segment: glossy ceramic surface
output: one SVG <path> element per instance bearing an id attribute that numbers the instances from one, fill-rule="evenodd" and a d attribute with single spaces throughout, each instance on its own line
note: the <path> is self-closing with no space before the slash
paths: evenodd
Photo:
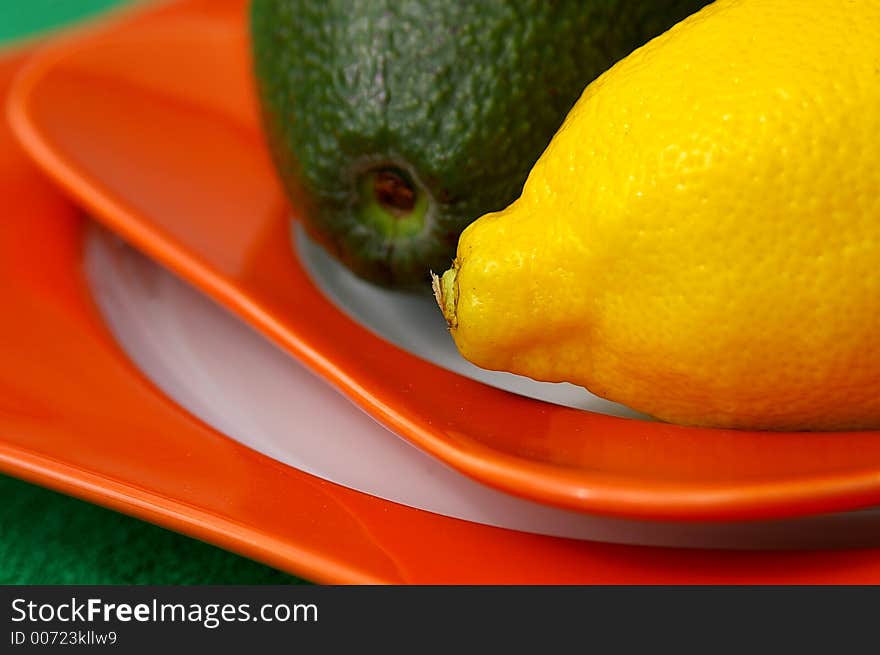
<path id="1" fill-rule="evenodd" d="M 320 582 L 447 583 L 636 583 L 652 584 L 751 583 L 880 583 L 880 549 L 827 552 L 744 552 L 683 550 L 610 545 L 532 535 L 478 525 L 407 508 L 325 482 L 266 457 L 219 434 L 185 412 L 148 382 L 123 355 L 101 320 L 88 289 L 82 263 L 86 221 L 26 159 L 0 121 L 0 197 L 4 198 L 4 219 L 0 224 L 0 320 L 0 470 L 193 536 Z M 27 54 L 22 51 L 0 57 L 0 98 L 6 95 L 11 77 Z"/>
<path id="2" fill-rule="evenodd" d="M 237 0 L 191 0 L 167 6 L 103 34 L 68 42 L 39 55 L 20 78 L 13 92 L 11 114 L 17 134 L 31 155 L 69 192 L 109 227 L 225 305 L 343 391 L 372 416 L 425 451 L 481 482 L 540 501 L 587 512 L 654 519 L 758 519 L 844 510 L 880 503 L 880 439 L 876 433 L 782 434 L 693 429 L 588 412 L 514 395 L 440 368 L 385 341 L 350 318 L 317 289 L 290 246 L 286 206 L 260 138 L 250 80 L 243 3 Z"/>
<path id="3" fill-rule="evenodd" d="M 772 521 L 718 522 L 651 521 L 592 515 L 540 504 L 498 491 L 460 474 L 373 421 L 328 384 L 214 302 L 107 231 L 96 226 L 87 233 L 83 262 L 89 286 L 101 315 L 126 354 L 153 383 L 184 408 L 220 432 L 265 455 L 324 480 L 411 507 L 479 523 L 539 534 L 617 543 L 695 548 L 790 549 L 880 546 L 880 508 Z"/>

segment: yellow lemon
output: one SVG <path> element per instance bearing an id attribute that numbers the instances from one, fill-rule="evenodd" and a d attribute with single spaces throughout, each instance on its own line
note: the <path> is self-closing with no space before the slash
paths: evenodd
<path id="1" fill-rule="evenodd" d="M 505 210 L 481 217 L 462 234 L 454 266 L 434 286 L 461 354 L 482 367 L 511 371 L 544 381 L 568 381 L 662 419 L 684 424 L 781 430 L 880 428 L 880 0 L 719 0 L 625 58 L 587 88 L 528 177 L 521 197 Z"/>

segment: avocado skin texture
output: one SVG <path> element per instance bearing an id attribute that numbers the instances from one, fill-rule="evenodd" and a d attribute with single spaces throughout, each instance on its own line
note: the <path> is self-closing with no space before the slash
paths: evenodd
<path id="1" fill-rule="evenodd" d="M 475 217 L 504 208 L 519 195 L 528 173 L 587 84 L 623 56 L 706 4 L 708 0 L 474 0 L 251 0 L 251 30 L 255 75 L 267 140 L 282 182 L 308 232 L 359 276 L 391 288 L 428 287 L 430 270 L 445 270 L 454 255 L 459 234 Z M 420 204 L 401 218 L 377 204 L 368 177 L 371 171 L 393 169 L 413 187 Z"/>

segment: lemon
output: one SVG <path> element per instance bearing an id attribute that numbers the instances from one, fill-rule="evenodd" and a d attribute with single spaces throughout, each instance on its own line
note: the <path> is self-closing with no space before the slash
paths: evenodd
<path id="1" fill-rule="evenodd" d="M 505 210 L 481 217 L 460 236 L 455 264 L 434 286 L 459 351 L 476 364 L 548 381 L 569 381 L 664 420 L 693 425 L 782 430 L 880 428 L 880 0 L 718 0 L 622 60 L 587 88 L 528 177 L 521 197 Z"/>

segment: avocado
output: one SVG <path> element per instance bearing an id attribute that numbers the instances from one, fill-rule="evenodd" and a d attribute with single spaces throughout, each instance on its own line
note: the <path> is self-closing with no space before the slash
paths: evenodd
<path id="1" fill-rule="evenodd" d="M 287 193 L 309 233 L 359 276 L 397 289 L 430 285 L 429 269 L 443 270 L 454 255 L 459 234 L 475 217 L 503 208 L 518 196 L 527 174 L 586 85 L 618 59 L 704 5 L 708 0 L 415 0 L 252 0 L 250 23 L 255 77 L 267 142 Z"/>

